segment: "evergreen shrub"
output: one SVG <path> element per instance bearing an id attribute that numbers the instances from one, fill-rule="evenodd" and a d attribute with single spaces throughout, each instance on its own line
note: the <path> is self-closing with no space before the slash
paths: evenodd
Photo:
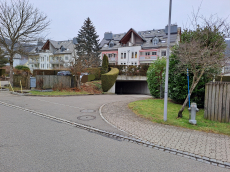
<path id="1" fill-rule="evenodd" d="M 178 60 L 177 60 L 175 55 L 173 53 L 170 57 L 169 68 L 169 80 L 168 84 L 169 96 L 174 102 L 182 104 L 186 98 L 188 94 L 188 86 L 187 75 L 184 73 L 186 72 L 178 71 L 178 67 L 176 65 L 178 64 Z M 201 78 L 193 92 L 190 98 L 190 102 L 195 102 L 199 108 L 203 108 L 204 106 L 205 88 L 205 84 L 209 82 L 213 78 L 208 77 L 205 73 Z M 189 84 L 191 88 L 193 77 L 192 73 L 189 73 Z"/>
<path id="2" fill-rule="evenodd" d="M 117 77 L 119 73 L 119 70 L 116 68 L 111 68 L 111 71 L 105 74 L 102 74 L 101 76 L 102 88 L 104 92 L 106 92 L 113 86 L 116 81 Z"/>
<path id="3" fill-rule="evenodd" d="M 108 65 L 109 61 L 108 63 L 108 57 L 104 54 L 102 62 L 101 74 L 104 74 L 108 72 Z"/>
<path id="4" fill-rule="evenodd" d="M 161 85 L 163 84 L 164 79 L 164 75 L 166 64 L 166 59 L 164 58 L 160 59 L 158 58 L 154 63 L 149 66 L 147 73 L 147 79 L 148 87 L 152 96 L 156 98 L 161 98 L 161 91 L 163 94 L 163 89 L 161 89 Z"/>

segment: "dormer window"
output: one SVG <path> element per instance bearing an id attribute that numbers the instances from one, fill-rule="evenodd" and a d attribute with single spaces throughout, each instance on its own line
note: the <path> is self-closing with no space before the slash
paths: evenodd
<path id="1" fill-rule="evenodd" d="M 153 42 L 153 45 L 157 45 L 159 41 L 160 40 L 156 37 L 155 37 L 152 42 Z"/>
<path id="2" fill-rule="evenodd" d="M 110 41 L 109 46 L 111 49 L 114 45 L 114 43 L 112 42 L 111 43 Z"/>

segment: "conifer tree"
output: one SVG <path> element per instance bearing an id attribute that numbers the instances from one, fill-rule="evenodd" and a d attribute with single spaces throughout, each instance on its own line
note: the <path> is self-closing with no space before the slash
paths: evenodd
<path id="1" fill-rule="evenodd" d="M 101 74 L 107 73 L 108 71 L 108 57 L 104 54 L 102 63 Z"/>
<path id="2" fill-rule="evenodd" d="M 77 39 L 78 44 L 76 46 L 77 54 L 78 58 L 83 58 L 82 61 L 84 66 L 87 67 L 96 67 L 100 65 L 100 60 L 101 62 L 99 55 L 100 54 L 99 49 L 100 51 L 99 45 L 99 41 L 98 36 L 95 30 L 95 28 L 89 17 L 85 20 L 85 21 L 78 34 Z"/>

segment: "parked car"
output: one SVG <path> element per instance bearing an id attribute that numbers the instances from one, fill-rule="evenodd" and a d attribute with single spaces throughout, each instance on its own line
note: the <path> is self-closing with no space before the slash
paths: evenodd
<path id="1" fill-rule="evenodd" d="M 81 73 L 80 78 L 80 79 L 85 75 L 89 75 L 89 73 Z"/>
<path id="2" fill-rule="evenodd" d="M 69 72 L 71 71 L 59 71 L 57 74 L 57 75 L 62 76 L 71 76 L 73 75 Z"/>

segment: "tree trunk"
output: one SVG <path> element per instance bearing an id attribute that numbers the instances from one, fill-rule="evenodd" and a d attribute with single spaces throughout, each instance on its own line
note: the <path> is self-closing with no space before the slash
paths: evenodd
<path id="1" fill-rule="evenodd" d="M 10 83 L 13 88 L 13 60 L 10 60 Z"/>
<path id="2" fill-rule="evenodd" d="M 76 80 L 77 88 L 80 89 L 81 89 L 80 82 L 80 75 L 77 75 L 76 77 L 77 79 Z"/>
<path id="3" fill-rule="evenodd" d="M 178 118 L 182 118 L 182 112 L 183 112 L 186 105 L 188 101 L 188 94 L 181 108 L 178 113 Z M 192 93 L 199 81 L 200 80 L 196 81 L 193 85 L 192 83 L 192 88 L 191 86 L 189 93 L 190 91 L 190 98 L 192 94 Z"/>

